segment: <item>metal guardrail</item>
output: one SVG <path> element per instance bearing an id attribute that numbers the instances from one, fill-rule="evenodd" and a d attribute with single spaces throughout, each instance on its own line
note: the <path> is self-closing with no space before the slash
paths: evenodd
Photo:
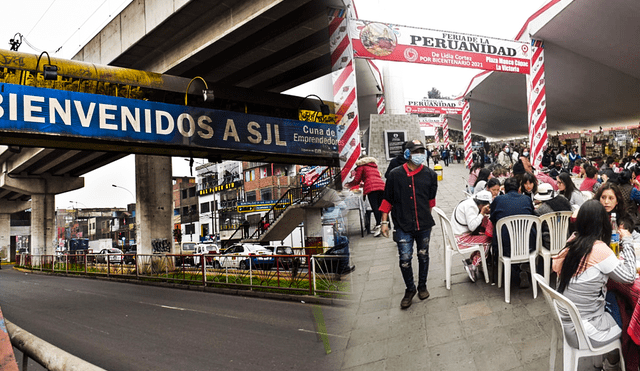
<path id="1" fill-rule="evenodd" d="M 107 371 L 102 368 L 96 366 L 58 348 L 47 342 L 24 330 L 16 325 L 5 319 L 6 326 L 12 345 L 23 353 L 22 364 L 21 371 L 27 371 L 28 360 L 32 359 L 49 371 Z"/>
<path id="2" fill-rule="evenodd" d="M 119 277 L 129 279 L 167 282 L 180 284 L 265 291 L 338 298 L 347 298 L 351 292 L 350 280 L 344 279 L 343 270 L 345 258 L 348 266 L 349 255 L 251 255 L 201 254 L 195 255 L 161 254 L 112 254 L 108 257 L 102 254 L 70 255 L 40 255 L 18 254 L 16 258 L 16 266 L 27 269 L 70 275 L 78 275 Z"/>

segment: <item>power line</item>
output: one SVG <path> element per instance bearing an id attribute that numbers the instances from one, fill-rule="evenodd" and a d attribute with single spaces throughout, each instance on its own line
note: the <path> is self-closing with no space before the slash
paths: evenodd
<path id="1" fill-rule="evenodd" d="M 94 11 L 90 16 L 86 18 L 84 22 L 66 39 L 56 51 L 57 52 L 62 49 L 63 46 L 67 44 L 67 43 L 76 33 L 80 31 L 80 30 L 96 13 L 107 1 L 108 0 L 104 0 Z"/>
<path id="2" fill-rule="evenodd" d="M 25 35 L 25 37 L 30 35 L 30 34 L 40 22 L 48 12 L 55 3 L 58 0 L 54 0 L 44 12 L 38 20 L 34 25 L 30 31 Z"/>

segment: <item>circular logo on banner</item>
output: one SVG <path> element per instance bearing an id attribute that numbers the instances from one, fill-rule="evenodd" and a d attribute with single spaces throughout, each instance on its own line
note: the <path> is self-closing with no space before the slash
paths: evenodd
<path id="1" fill-rule="evenodd" d="M 380 23 L 371 23 L 362 28 L 360 34 L 360 38 L 363 45 L 368 52 L 377 56 L 387 56 L 393 52 L 397 44 L 397 39 L 395 34 L 391 28 L 384 24 Z"/>
<path id="2" fill-rule="evenodd" d="M 525 55 L 527 54 L 528 50 L 529 50 L 528 45 L 522 45 L 522 50 Z"/>
<path id="3" fill-rule="evenodd" d="M 418 53 L 415 49 L 411 48 L 407 48 L 404 52 L 404 56 L 407 61 L 412 62 L 416 61 L 418 58 Z"/>

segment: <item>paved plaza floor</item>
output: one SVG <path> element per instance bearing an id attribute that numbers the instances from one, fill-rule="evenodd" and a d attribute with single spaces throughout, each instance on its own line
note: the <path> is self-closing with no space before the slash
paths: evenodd
<path id="1" fill-rule="evenodd" d="M 400 304 L 405 288 L 399 267 L 397 247 L 391 238 L 375 237 L 371 234 L 361 237 L 359 229 L 351 228 L 350 245 L 352 262 L 357 267 L 350 278 L 353 283 L 353 303 L 347 308 L 339 339 L 342 356 L 341 370 L 457 370 L 469 371 L 522 370 L 548 370 L 551 333 L 554 324 L 550 308 L 540 292 L 537 299 L 533 298 L 532 289 L 511 288 L 511 304 L 504 301 L 504 289 L 485 282 L 483 277 L 473 284 L 462 266 L 462 256 L 454 255 L 451 290 L 445 289 L 444 274 L 442 232 L 436 217 L 436 224 L 431 234 L 428 285 L 431 297 L 421 302 L 416 295 L 410 308 L 402 311 Z M 463 197 L 463 190 L 469 172 L 462 164 L 454 163 L 444 169 L 444 175 L 437 192 L 437 204 L 448 216 Z M 562 340 L 560 340 L 555 369 L 562 370 Z M 596 370 L 589 359 L 580 362 L 580 370 Z M 414 276 L 417 281 L 417 259 L 414 252 Z"/>

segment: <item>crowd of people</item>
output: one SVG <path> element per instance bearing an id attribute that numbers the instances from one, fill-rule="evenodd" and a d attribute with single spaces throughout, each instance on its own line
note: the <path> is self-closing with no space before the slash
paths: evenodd
<path id="1" fill-rule="evenodd" d="M 563 210 L 572 213 L 568 241 L 565 247 L 553 261 L 552 268 L 557 274 L 558 291 L 573 301 L 588 324 L 588 337 L 599 347 L 620 337 L 624 326 L 620 314 L 630 308 L 620 308 L 614 295 L 606 290 L 608 279 L 628 284 L 636 280 L 636 260 L 633 242 L 640 242 L 638 211 L 640 200 L 640 152 L 618 160 L 612 157 L 590 159 L 581 157 L 576 148 L 547 148 L 544 152 L 541 169 L 534 169 L 530 161 L 528 148 L 514 148 L 506 143 L 496 152 L 480 147 L 475 151 L 465 190 L 466 196 L 455 207 L 450 218 L 453 232 L 460 248 L 479 245 L 484 248 L 487 264 L 497 265 L 498 244 L 497 233 L 502 235 L 502 255 L 511 256 L 509 236 L 506 230 L 496 231 L 495 227 L 502 218 L 517 215 L 542 215 Z M 430 212 L 435 205 L 438 184 L 437 175 L 428 165 L 429 160 L 443 161 L 447 167 L 450 160 L 462 162 L 462 151 L 457 148 L 441 148 L 430 151 L 419 139 L 403 143 L 403 152 L 391 161 L 383 180 L 374 157 L 363 157 L 358 161 L 351 186 L 362 186 L 375 215 L 376 224 L 375 233 L 386 237 L 393 231 L 398 250 L 400 268 L 406 287 L 400 308 L 407 309 L 416 293 L 422 301 L 428 298 L 427 280 L 429 263 L 429 243 L 432 227 L 436 224 Z M 471 281 L 475 282 L 482 267 L 481 253 L 477 251 L 462 262 Z M 512 266 L 510 279 L 513 286 L 529 287 L 530 266 Z M 562 322 L 570 343 L 577 341 L 572 323 L 568 317 Z M 605 370 L 615 370 L 619 365 L 619 357 L 613 353 L 606 356 Z M 418 283 L 414 281 L 412 261 L 414 243 L 418 259 Z M 549 248 L 550 240 L 548 226 L 542 225 L 542 245 Z M 532 231 L 529 241 L 529 252 L 537 250 L 537 231 Z M 619 252 L 615 254 L 610 245 L 612 235 L 620 236 Z M 613 231 L 611 220 L 613 216 L 618 224 Z M 531 267 L 540 273 L 542 267 Z"/>
<path id="2" fill-rule="evenodd" d="M 638 211 L 640 203 L 640 153 L 620 159 L 610 157 L 593 159 L 583 158 L 577 153 L 577 148 L 546 149 L 542 160 L 543 168 L 538 171 L 531 166 L 526 147 L 519 151 L 505 144 L 493 160 L 476 162 L 471 169 L 466 187 L 467 198 L 461 201 L 453 211 L 451 219 L 457 241 L 462 248 L 468 243 L 483 244 L 486 252 L 492 256 L 493 265 L 497 260 L 497 233 L 502 233 L 504 256 L 510 256 L 509 240 L 505 230 L 496 232 L 495 226 L 500 219 L 510 216 L 527 214 L 540 216 L 550 212 L 569 211 L 573 213 L 569 230 L 570 236 L 565 247 L 553 261 L 553 269 L 558 275 L 558 291 L 573 301 L 588 324 L 588 336 L 596 346 L 602 346 L 620 337 L 624 327 L 619 312 L 630 309 L 620 308 L 615 296 L 605 287 L 608 279 L 627 284 L 633 283 L 636 278 L 636 259 L 633 243 L 640 242 Z M 512 269 L 512 284 L 523 288 L 530 287 L 528 266 L 523 266 Z M 473 257 L 463 262 L 471 281 L 475 282 L 481 262 Z M 562 323 L 571 345 L 577 346 L 577 336 L 568 316 Z M 618 368 L 619 357 L 612 353 L 605 358 L 605 370 Z M 620 237 L 619 257 L 610 247 L 612 233 Z M 542 244 L 548 248 L 549 242 L 548 230 L 543 227 Z M 531 253 L 536 249 L 535 236 L 532 232 L 529 249 Z M 612 230 L 612 216 L 617 222 L 618 230 Z"/>

